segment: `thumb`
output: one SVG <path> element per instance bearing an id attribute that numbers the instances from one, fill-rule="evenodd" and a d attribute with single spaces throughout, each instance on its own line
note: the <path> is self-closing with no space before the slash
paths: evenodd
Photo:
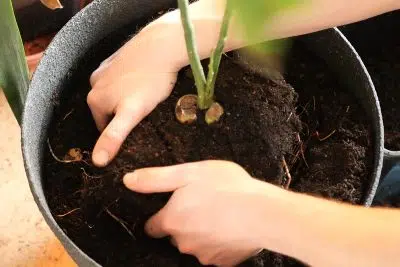
<path id="1" fill-rule="evenodd" d="M 185 186 L 189 184 L 198 178 L 201 174 L 197 172 L 199 164 L 197 163 L 187 163 L 189 164 L 184 164 L 166 167 L 161 167 L 141 169 L 137 170 L 132 173 L 125 175 L 124 179 L 124 183 L 127 188 L 133 191 L 141 193 L 156 193 L 169 192 L 174 191 Z"/>
<path id="2" fill-rule="evenodd" d="M 138 93 L 126 100 L 124 104 L 119 107 L 114 117 L 102 133 L 97 142 L 94 148 L 92 158 L 94 164 L 99 167 L 104 167 L 115 157 L 123 143 L 131 131 L 150 111 L 154 109 L 157 104 L 155 101 L 148 100 L 146 95 L 138 91 Z"/>

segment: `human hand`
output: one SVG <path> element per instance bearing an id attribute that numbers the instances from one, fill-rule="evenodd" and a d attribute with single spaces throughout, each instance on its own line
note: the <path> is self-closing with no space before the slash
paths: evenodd
<path id="1" fill-rule="evenodd" d="M 174 53 L 167 53 L 160 44 L 165 36 L 158 26 L 142 31 L 127 43 L 113 55 L 104 61 L 92 75 L 90 80 L 92 88 L 88 95 L 87 100 L 98 129 L 102 133 L 94 149 L 92 158 L 95 165 L 102 167 L 106 166 L 116 155 L 120 147 L 132 129 L 160 103 L 168 97 L 174 87 L 177 77 L 177 72 L 181 67 L 170 57 Z"/>
<path id="2" fill-rule="evenodd" d="M 260 208 L 265 209 L 263 202 L 265 194 L 272 185 L 254 179 L 242 168 L 238 165 L 230 162 L 220 161 L 205 161 L 168 167 L 141 169 L 125 176 L 124 183 L 131 190 L 142 193 L 154 193 L 175 191 L 166 206 L 148 220 L 145 227 L 146 233 L 155 238 L 162 238 L 171 235 L 171 241 L 182 253 L 194 255 L 205 265 L 230 266 L 236 265 L 260 251 L 263 243 L 259 229 L 265 228 L 264 222 L 258 217 L 261 213 Z"/>

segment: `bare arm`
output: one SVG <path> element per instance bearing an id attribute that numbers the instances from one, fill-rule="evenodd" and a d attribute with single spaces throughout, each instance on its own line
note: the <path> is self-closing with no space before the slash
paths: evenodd
<path id="1" fill-rule="evenodd" d="M 384 0 L 380 1 L 372 0 L 299 0 L 299 2 L 304 2 L 295 7 L 290 9 L 284 10 L 260 26 L 264 28 L 264 35 L 259 38 L 258 42 L 295 36 L 309 33 L 366 19 L 375 16 L 400 8 L 399 0 Z M 198 44 L 199 52 L 202 58 L 207 58 L 215 47 L 218 37 L 225 6 L 225 0 L 201 0 L 190 5 L 190 14 L 195 27 Z M 180 18 L 179 10 L 170 12 L 148 25 L 144 31 L 152 29 L 163 38 L 164 35 L 166 43 L 171 42 L 171 46 L 170 55 L 176 63 L 179 68 L 188 65 L 188 61 Z M 237 49 L 251 44 L 247 41 L 240 37 L 240 23 L 234 17 L 230 28 L 229 37 L 226 46 L 226 51 Z"/>
<path id="2" fill-rule="evenodd" d="M 275 250 L 301 260 L 313 266 L 365 266 L 398 266 L 400 262 L 398 258 L 398 248 L 400 244 L 400 230 L 398 226 L 400 222 L 400 212 L 396 210 L 358 207 L 329 201 L 291 192 L 284 192 L 278 189 L 282 192 L 277 192 L 277 202 L 271 202 L 264 196 L 269 205 L 264 206 L 264 213 L 258 220 L 272 222 L 272 228 L 262 228 L 264 233 L 263 237 L 264 247 Z M 271 235 L 275 235 L 274 242 L 270 242 Z"/>

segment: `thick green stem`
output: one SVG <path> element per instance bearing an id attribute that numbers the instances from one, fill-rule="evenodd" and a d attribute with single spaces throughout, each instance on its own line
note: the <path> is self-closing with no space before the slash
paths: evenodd
<path id="1" fill-rule="evenodd" d="M 214 96 L 214 92 L 215 84 L 218 73 L 221 60 L 226 41 L 229 28 L 230 21 L 232 16 L 232 9 L 230 5 L 228 0 L 227 2 L 224 15 L 223 20 L 221 27 L 219 38 L 216 48 L 213 52 L 210 58 L 210 61 L 208 73 L 206 87 L 206 98 L 204 102 L 212 104 Z"/>
<path id="2" fill-rule="evenodd" d="M 23 107 L 28 89 L 29 81 L 29 74 L 22 42 L 20 34 L 14 15 L 11 0 L 0 0 L 0 34 L 1 38 L 0 43 L 0 88 L 3 88 L 5 95 L 18 122 L 21 124 Z"/>
<path id="3" fill-rule="evenodd" d="M 178 5 L 180 10 L 182 23 L 184 31 L 187 50 L 190 63 L 193 73 L 198 95 L 198 106 L 200 109 L 204 109 L 208 108 L 205 102 L 206 94 L 206 79 L 202 65 L 199 56 L 195 38 L 194 27 L 189 17 L 189 4 L 188 0 L 178 0 Z"/>

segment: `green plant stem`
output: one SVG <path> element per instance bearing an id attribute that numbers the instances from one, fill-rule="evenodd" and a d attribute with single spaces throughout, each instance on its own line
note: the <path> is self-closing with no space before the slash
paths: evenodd
<path id="1" fill-rule="evenodd" d="M 195 81 L 196 86 L 198 95 L 198 106 L 200 109 L 204 109 L 208 108 L 205 102 L 205 98 L 206 94 L 205 90 L 206 88 L 206 79 L 202 65 L 199 56 L 195 38 L 194 27 L 189 17 L 189 4 L 188 0 L 178 0 L 178 5 L 180 10 L 182 23 L 184 29 L 186 45 L 189 59 Z"/>
<path id="2" fill-rule="evenodd" d="M 11 0 L 0 0 L 0 34 L 1 38 L 0 45 L 0 86 L 4 91 L 6 97 L 18 122 L 21 124 L 23 108 L 25 101 L 29 83 L 29 73 L 22 42 L 20 34 L 13 11 Z"/>
<path id="3" fill-rule="evenodd" d="M 230 22 L 232 15 L 232 9 L 230 5 L 228 0 L 225 9 L 225 11 L 218 41 L 217 45 L 210 58 L 210 61 L 208 73 L 206 87 L 206 97 L 205 102 L 211 104 L 213 103 L 215 84 L 218 73 L 223 52 L 227 38 L 229 27 Z"/>

